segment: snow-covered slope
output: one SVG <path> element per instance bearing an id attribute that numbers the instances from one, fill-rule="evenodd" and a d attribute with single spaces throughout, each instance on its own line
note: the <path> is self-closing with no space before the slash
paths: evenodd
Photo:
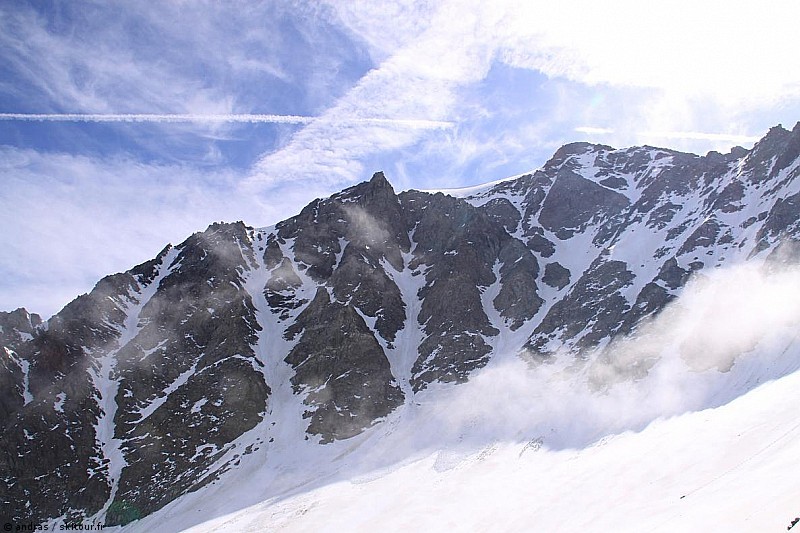
<path id="1" fill-rule="evenodd" d="M 155 526 L 177 531 L 198 522 L 196 516 L 214 517 L 188 531 L 376 531 L 652 531 L 782 531 L 798 516 L 796 459 L 800 451 L 800 428 L 794 406 L 800 399 L 800 375 L 794 374 L 767 384 L 725 406 L 655 421 L 642 431 L 612 434 L 584 448 L 552 449 L 534 439 L 527 442 L 487 442 L 483 448 L 475 446 L 419 453 L 403 463 L 369 473 L 349 472 L 349 465 L 325 481 L 222 515 L 206 502 L 229 502 L 228 510 L 236 509 L 239 491 L 228 491 L 188 497 L 179 506 L 145 520 L 130 531 L 149 531 Z M 240 483 L 232 479 L 228 488 Z"/>
<path id="2" fill-rule="evenodd" d="M 102 520 L 142 531 L 157 524 L 169 530 L 229 520 L 260 520 L 261 527 L 325 527 L 317 518 L 339 507 L 355 528 L 460 527 L 426 516 L 440 508 L 443 517 L 474 513 L 463 529 L 486 528 L 492 497 L 480 484 L 519 486 L 518 516 L 554 527 L 577 503 L 565 500 L 572 491 L 592 517 L 603 499 L 642 483 L 637 470 L 624 468 L 627 454 L 651 468 L 656 480 L 641 491 L 673 490 L 684 485 L 656 468 L 707 453 L 656 442 L 665 431 L 698 435 L 698 419 L 718 420 L 723 434 L 732 409 L 766 409 L 773 395 L 760 392 L 790 381 L 800 362 L 797 340 L 800 293 L 794 268 L 800 261 L 800 125 L 792 131 L 774 127 L 753 149 L 701 157 L 647 146 L 623 150 L 578 142 L 561 148 L 545 166 L 532 173 L 450 194 L 410 191 L 397 194 L 383 175 L 307 205 L 297 216 L 268 228 L 254 229 L 242 223 L 216 224 L 127 272 L 107 277 L 45 324 L 18 323 L 28 312 L 0 315 L 5 357 L 0 373 L 0 475 L 5 491 L 3 514 L 28 521 Z M 730 464 L 723 461 L 684 482 L 693 486 Z M 514 517 L 496 517 L 499 529 L 527 529 Z M 349 507 L 340 498 L 375 492 Z M 515 499 L 510 492 L 496 506 L 510 509 Z M 625 520 L 626 513 L 607 511 L 608 520 Z M 741 473 L 759 475 L 749 458 Z M 753 450 L 730 445 L 735 458 Z M 392 499 L 378 488 L 399 486 Z M 521 486 L 528 477 L 531 502 Z M 583 477 L 590 492 L 577 491 Z M 628 450 L 640 444 L 656 451 Z"/>
<path id="3" fill-rule="evenodd" d="M 431 388 L 360 436 L 319 449 L 307 445 L 244 461 L 243 467 L 224 476 L 217 486 L 183 498 L 125 530 L 146 532 L 157 526 L 167 530 L 216 531 L 363 531 L 384 530 L 529 531 L 689 531 L 721 528 L 730 531 L 770 531 L 785 527 L 799 514 L 796 458 L 800 448 L 800 425 L 794 407 L 800 396 L 800 272 L 795 270 L 767 277 L 748 267 L 713 274 L 708 281 L 692 284 L 684 293 L 690 307 L 676 302 L 647 327 L 648 349 L 663 355 L 644 380 L 611 384 L 602 393 L 590 387 L 596 378 L 591 367 L 576 368 L 565 361 L 533 370 L 515 357 L 496 357 L 464 386 Z M 714 354 L 683 353 L 675 347 L 695 341 L 727 350 L 744 341 L 751 346 L 728 371 L 692 369 L 698 362 L 715 363 Z M 616 355 L 636 358 L 639 339 L 615 346 Z M 730 307 L 730 300 L 750 296 L 753 309 Z M 701 315 L 711 316 L 702 334 L 694 330 Z M 738 327 L 735 335 L 723 334 L 729 322 Z M 729 292 L 727 299 L 719 300 L 720 291 Z M 766 319 L 747 320 L 766 313 Z"/>

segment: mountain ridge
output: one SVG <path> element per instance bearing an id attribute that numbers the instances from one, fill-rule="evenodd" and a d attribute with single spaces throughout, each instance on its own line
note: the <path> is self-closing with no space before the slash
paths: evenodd
<path id="1" fill-rule="evenodd" d="M 797 264 L 800 235 L 800 123 L 791 131 L 776 126 L 750 150 L 702 156 L 649 147 L 620 149 L 586 143 L 565 144 L 540 170 L 472 190 L 463 197 L 411 190 L 397 194 L 383 173 L 303 208 L 298 215 L 266 228 L 252 228 L 241 222 L 215 224 L 126 272 L 108 276 L 45 323 L 23 310 L 0 314 L 5 357 L 0 368 L 0 427 L 0 478 L 5 486 L 4 514 L 26 520 L 104 518 L 109 524 L 151 514 L 183 495 L 217 482 L 245 456 L 303 439 L 325 444 L 357 436 L 427 389 L 462 383 L 500 353 L 512 353 L 535 365 L 570 356 L 598 361 L 614 340 L 631 334 L 678 296 L 690 277 L 723 265 L 749 262 Z M 633 380 L 647 373 L 646 365 L 620 369 Z M 302 433 L 281 426 L 288 417 L 297 420 Z"/>

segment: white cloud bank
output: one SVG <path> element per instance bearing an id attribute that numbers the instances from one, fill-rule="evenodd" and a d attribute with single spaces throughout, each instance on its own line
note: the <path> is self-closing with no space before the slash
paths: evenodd
<path id="1" fill-rule="evenodd" d="M 800 94 L 800 73 L 791 67 L 794 24 L 800 9 L 796 3 L 784 0 L 770 3 L 769 8 L 749 2 L 713 0 L 701 3 L 686 1 L 653 4 L 631 0 L 600 3 L 586 0 L 557 3 L 539 2 L 507 2 L 501 8 L 505 13 L 498 31 L 499 40 L 503 43 L 503 59 L 516 66 L 540 70 L 552 76 L 564 76 L 582 83 L 655 88 L 683 96 L 710 96 L 725 103 L 758 104 Z"/>

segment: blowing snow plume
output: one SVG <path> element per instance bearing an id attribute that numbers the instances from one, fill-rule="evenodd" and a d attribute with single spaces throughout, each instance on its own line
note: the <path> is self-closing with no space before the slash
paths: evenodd
<path id="1" fill-rule="evenodd" d="M 760 384 L 794 372 L 800 365 L 800 272 L 796 268 L 770 273 L 759 267 L 744 264 L 697 277 L 688 284 L 680 296 L 655 317 L 642 324 L 633 334 L 577 359 L 566 352 L 554 358 L 554 363 L 530 366 L 519 358 L 501 354 L 463 385 L 437 391 L 437 398 L 421 395 L 420 400 L 431 413 L 429 430 L 415 430 L 410 439 L 427 441 L 421 446 L 482 445 L 488 441 L 527 441 L 540 438 L 544 445 L 554 448 L 581 448 L 608 434 L 641 429 L 655 419 L 716 407 L 737 398 Z"/>
<path id="2" fill-rule="evenodd" d="M 339 478 L 373 476 L 393 470 L 433 453 L 437 455 L 436 470 L 447 470 L 485 449 L 502 443 L 518 445 L 522 454 L 534 449 L 582 450 L 612 435 L 641 431 L 654 421 L 725 405 L 762 384 L 789 374 L 800 368 L 800 269 L 790 269 L 771 273 L 749 264 L 715 271 L 691 280 L 677 299 L 631 334 L 589 354 L 559 353 L 550 364 L 533 365 L 512 353 L 498 353 L 486 367 L 473 373 L 468 382 L 458 385 L 437 384 L 420 392 L 362 436 L 335 444 L 357 450 L 340 469 Z"/>

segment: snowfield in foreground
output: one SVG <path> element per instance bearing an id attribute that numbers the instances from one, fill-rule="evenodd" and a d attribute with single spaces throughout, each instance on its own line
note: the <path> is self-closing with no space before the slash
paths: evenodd
<path id="1" fill-rule="evenodd" d="M 369 472 L 346 480 L 348 464 L 311 491 L 299 488 L 286 496 L 274 498 L 192 527 L 190 531 L 640 531 L 707 531 L 721 528 L 732 531 L 782 531 L 800 512 L 797 489 L 800 425 L 796 408 L 800 401 L 800 374 L 796 373 L 762 386 L 724 406 L 656 421 L 641 431 L 609 435 L 582 449 L 550 449 L 546 437 L 526 442 L 488 442 L 481 448 L 468 445 L 423 454 L 391 470 Z M 168 508 L 136 524 L 131 530 L 147 531 L 157 527 L 175 531 L 209 513 L 213 507 L 235 506 L 256 480 L 243 478 L 242 484 L 228 482 L 221 493 L 196 493 L 182 499 L 172 512 Z"/>
<path id="2" fill-rule="evenodd" d="M 763 276 L 754 268 L 724 270 L 690 285 L 682 297 L 641 330 L 638 336 L 618 344 L 612 352 L 628 366 L 635 359 L 646 365 L 646 355 L 659 354 L 644 380 L 615 382 L 614 364 L 578 364 L 566 356 L 554 364 L 531 367 L 514 355 L 499 356 L 463 385 L 430 387 L 362 435 L 323 446 L 289 432 L 268 450 L 247 455 L 217 483 L 178 499 L 153 515 L 129 525 L 124 531 L 558 531 L 784 531 L 800 513 L 797 485 L 800 451 L 800 360 L 798 274 Z M 256 428 L 242 438 L 254 440 L 263 429 Z M 739 353 L 732 366 L 723 353 Z"/>

